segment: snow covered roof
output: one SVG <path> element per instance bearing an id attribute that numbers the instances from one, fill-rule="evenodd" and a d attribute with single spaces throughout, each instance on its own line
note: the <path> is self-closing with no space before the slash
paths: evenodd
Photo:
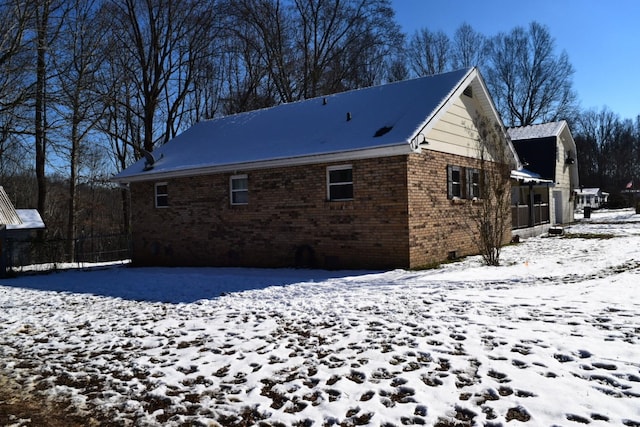
<path id="1" fill-rule="evenodd" d="M 513 140 L 523 140 L 528 139 L 543 138 L 551 136 L 558 136 L 561 132 L 564 126 L 567 126 L 567 122 L 563 120 L 563 121 L 552 122 L 540 124 L 536 124 L 527 126 L 510 128 L 508 130 L 509 137 Z"/>
<path id="2" fill-rule="evenodd" d="M 452 72 L 341 93 L 229 116 L 198 123 L 153 152 L 154 162 L 152 169 L 147 167 L 149 161 L 143 158 L 115 176 L 112 181 L 125 182 L 263 167 L 310 163 L 412 153 L 412 148 L 420 149 L 411 141 L 419 132 L 427 128 L 457 90 L 480 78 L 476 67 Z"/>
<path id="3" fill-rule="evenodd" d="M 540 174 L 530 171 L 526 169 L 520 169 L 516 170 L 511 170 L 511 178 L 519 181 L 523 183 L 528 183 L 553 184 L 552 180 L 543 179 Z"/>
<path id="4" fill-rule="evenodd" d="M 577 189 L 576 192 L 579 195 L 596 195 L 603 194 L 601 195 L 606 195 L 610 194 L 606 192 L 601 192 L 600 188 L 580 188 L 582 189 Z"/>
<path id="5" fill-rule="evenodd" d="M 21 224 L 21 220 L 16 211 L 7 194 L 2 186 L 0 186 L 0 225 L 17 225 Z"/>
<path id="6" fill-rule="evenodd" d="M 45 225 L 39 213 L 36 209 L 16 209 L 17 214 L 20 218 L 21 223 L 13 225 L 7 225 L 7 229 L 12 230 L 23 230 L 44 229 Z"/>
<path id="7" fill-rule="evenodd" d="M 0 226 L 6 226 L 6 230 L 24 230 L 45 228 L 45 225 L 40 215 L 36 209 L 15 209 L 8 196 L 2 186 L 0 186 Z"/>

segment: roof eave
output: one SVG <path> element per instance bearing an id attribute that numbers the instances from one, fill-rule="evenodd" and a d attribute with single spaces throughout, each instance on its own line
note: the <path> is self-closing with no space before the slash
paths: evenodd
<path id="1" fill-rule="evenodd" d="M 192 176 L 222 173 L 233 173 L 237 171 L 244 171 L 315 164 L 320 163 L 350 161 L 371 158 L 385 157 L 410 154 L 414 152 L 406 141 L 397 144 L 365 149 L 322 154 L 247 162 L 241 162 L 219 165 L 213 165 L 197 167 L 188 167 L 166 171 L 155 172 L 152 170 L 145 172 L 120 177 L 116 175 L 109 180 L 113 182 L 124 184 L 136 182 L 159 180 Z"/>

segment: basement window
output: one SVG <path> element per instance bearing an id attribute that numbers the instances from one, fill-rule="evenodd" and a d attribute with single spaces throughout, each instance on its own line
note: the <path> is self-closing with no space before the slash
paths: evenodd
<path id="1" fill-rule="evenodd" d="M 248 178 L 246 174 L 242 175 L 237 175 L 231 176 L 230 181 L 230 200 L 232 205 L 244 205 L 248 204 Z"/>
<path id="2" fill-rule="evenodd" d="M 353 171 L 351 165 L 341 165 L 339 166 L 327 167 L 327 196 L 330 201 L 353 200 Z"/>
<path id="3" fill-rule="evenodd" d="M 161 183 L 155 183 L 155 208 L 165 208 L 169 206 L 168 201 L 168 184 L 165 182 Z"/>

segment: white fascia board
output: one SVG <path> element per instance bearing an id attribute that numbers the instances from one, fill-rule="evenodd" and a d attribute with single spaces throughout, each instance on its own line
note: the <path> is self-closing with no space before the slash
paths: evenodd
<path id="1" fill-rule="evenodd" d="M 322 163 L 348 161 L 402 155 L 407 155 L 413 153 L 408 143 L 404 142 L 399 144 L 367 149 L 290 158 L 273 159 L 254 162 L 235 163 L 231 164 L 187 168 L 155 173 L 152 170 L 144 173 L 119 178 L 113 177 L 110 181 L 122 184 L 147 181 L 222 173 L 233 173 L 237 171 L 245 171 L 283 167 L 288 167 Z"/>

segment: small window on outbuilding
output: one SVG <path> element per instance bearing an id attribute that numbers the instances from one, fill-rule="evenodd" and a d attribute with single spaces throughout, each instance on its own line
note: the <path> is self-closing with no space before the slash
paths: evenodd
<path id="1" fill-rule="evenodd" d="M 169 206 L 168 199 L 168 184 L 165 182 L 161 183 L 155 183 L 155 208 L 165 208 Z"/>
<path id="2" fill-rule="evenodd" d="M 353 185 L 353 169 L 351 165 L 342 165 L 338 166 L 327 167 L 327 196 L 330 201 L 352 200 L 354 196 Z"/>
<path id="3" fill-rule="evenodd" d="M 231 176 L 230 181 L 230 200 L 232 205 L 243 205 L 248 204 L 248 177 L 245 173 L 244 175 L 237 175 Z"/>

